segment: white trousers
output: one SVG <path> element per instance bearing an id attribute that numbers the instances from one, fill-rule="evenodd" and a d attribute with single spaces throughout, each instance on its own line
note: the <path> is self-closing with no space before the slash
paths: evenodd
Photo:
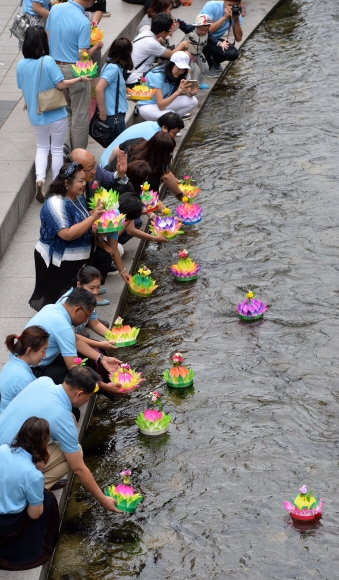
<path id="1" fill-rule="evenodd" d="M 36 174 L 36 181 L 45 181 L 49 152 L 51 149 L 52 161 L 52 178 L 54 180 L 63 164 L 63 150 L 64 140 L 67 124 L 67 117 L 65 117 L 46 125 L 33 126 L 36 141 L 37 149 L 35 160 Z"/>
<path id="2" fill-rule="evenodd" d="M 191 111 L 198 105 L 198 101 L 196 97 L 192 97 L 181 95 L 176 98 L 166 109 L 160 110 L 156 104 L 144 105 L 140 106 L 139 111 L 142 118 L 146 120 L 155 121 L 162 115 L 169 112 L 176 112 L 181 116 Z"/>

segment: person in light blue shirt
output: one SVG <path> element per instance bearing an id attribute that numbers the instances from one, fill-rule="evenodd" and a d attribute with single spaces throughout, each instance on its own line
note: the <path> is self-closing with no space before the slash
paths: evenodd
<path id="1" fill-rule="evenodd" d="M 133 46 L 131 42 L 126 38 L 116 38 L 113 42 L 109 50 L 107 61 L 101 73 L 100 79 L 96 87 L 96 96 L 101 120 L 106 122 L 111 127 L 115 127 L 120 134 L 126 129 L 125 118 L 128 107 L 126 96 L 126 88 L 124 75 L 127 75 L 127 71 L 133 69 L 133 62 L 131 57 Z M 116 101 L 119 84 L 118 103 L 118 107 L 116 111 Z"/>
<path id="2" fill-rule="evenodd" d="M 23 4 L 22 9 L 24 14 L 28 17 L 29 21 L 31 27 L 35 26 L 39 26 L 45 28 L 49 14 L 49 0 L 23 0 Z M 19 40 L 19 50 L 21 50 L 23 41 Z"/>
<path id="3" fill-rule="evenodd" d="M 201 13 L 208 15 L 213 21 L 209 29 L 210 34 L 218 41 L 218 45 L 213 44 L 209 41 L 202 51 L 209 63 L 209 71 L 205 74 L 211 78 L 218 77 L 222 69 L 220 62 L 228 61 L 234 61 L 239 57 L 239 53 L 233 44 L 229 44 L 228 48 L 224 48 L 222 44 L 224 35 L 228 36 L 231 28 L 233 29 L 235 41 L 241 42 L 243 34 L 241 26 L 242 22 L 241 12 L 242 12 L 241 0 L 231 0 L 217 1 L 213 0 L 207 2 L 202 8 Z"/>
<path id="4" fill-rule="evenodd" d="M 57 176 L 63 164 L 63 145 L 67 122 L 67 112 L 65 106 L 46 112 L 39 112 L 37 94 L 54 88 L 62 89 L 79 84 L 83 85 L 82 80 L 88 81 L 87 77 L 77 78 L 66 80 L 53 59 L 49 54 L 48 40 L 45 30 L 38 26 L 31 26 L 26 32 L 22 50 L 24 59 L 18 62 L 16 72 L 17 87 L 22 90 L 29 119 L 35 135 L 37 150 L 35 159 L 36 175 L 36 199 L 41 203 L 45 202 L 44 189 L 49 154 L 51 150 L 52 160 L 52 179 Z"/>
<path id="5" fill-rule="evenodd" d="M 57 542 L 60 520 L 58 505 L 54 494 L 44 489 L 44 477 L 41 470 L 49 459 L 48 444 L 50 437 L 49 423 L 43 418 L 38 418 L 33 415 L 26 420 L 14 435 L 11 441 L 0 446 L 0 566 L 1 570 L 25 570 L 39 566 L 49 560 Z"/>
<path id="6" fill-rule="evenodd" d="M 105 149 L 100 159 L 100 163 L 101 167 L 107 168 L 112 171 L 109 167 L 110 162 L 114 160 L 117 157 L 120 143 L 130 140 L 143 138 L 147 140 L 151 139 L 157 132 L 162 131 L 170 134 L 174 139 L 184 127 L 184 122 L 179 114 L 173 112 L 169 112 L 162 115 L 155 121 L 147 121 L 130 126 L 113 141 L 110 146 Z"/>
<path id="7" fill-rule="evenodd" d="M 96 483 L 94 477 L 84 463 L 80 446 L 78 440 L 78 434 L 72 413 L 72 407 L 78 408 L 87 403 L 93 394 L 99 390 L 98 383 L 100 376 L 93 370 L 86 366 L 75 366 L 68 372 L 63 383 L 56 386 L 49 377 L 41 377 L 24 389 L 8 406 L 0 418 L 0 445 L 10 444 L 24 421 L 33 415 L 37 415 L 48 422 L 52 441 L 48 446 L 49 458 L 42 467 L 45 488 L 49 489 L 63 476 L 67 474 L 69 470 L 75 472 L 84 488 L 88 490 L 103 506 L 112 511 L 117 511 L 111 498 L 107 498 Z"/>
<path id="8" fill-rule="evenodd" d="M 104 45 L 101 41 L 90 48 L 90 37 L 91 25 L 85 14 L 85 10 L 93 5 L 93 0 L 69 0 L 69 1 L 54 5 L 50 12 L 46 27 L 49 34 L 49 42 L 50 54 L 57 64 L 65 79 L 74 79 L 72 64 L 76 63 L 81 56 L 82 51 L 86 50 L 90 58 L 95 51 Z M 90 86 L 79 84 L 65 88 L 64 93 L 67 101 L 68 123 L 65 139 L 65 147 L 68 152 L 76 148 L 87 148 L 88 140 L 88 106 Z"/>
<path id="9" fill-rule="evenodd" d="M 10 352 L 9 360 L 4 366 L 0 373 L 0 415 L 14 397 L 36 378 L 31 370 L 31 366 L 38 366 L 45 356 L 48 343 L 49 334 L 42 328 L 38 326 L 31 326 L 23 331 L 20 337 L 14 334 L 8 335 L 5 340 L 5 344 Z"/>

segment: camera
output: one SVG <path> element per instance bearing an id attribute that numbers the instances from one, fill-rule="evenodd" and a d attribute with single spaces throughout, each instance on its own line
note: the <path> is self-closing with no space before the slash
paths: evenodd
<path id="1" fill-rule="evenodd" d="M 242 7 L 236 4 L 231 6 L 232 10 L 232 16 L 238 17 L 240 16 L 242 12 Z"/>

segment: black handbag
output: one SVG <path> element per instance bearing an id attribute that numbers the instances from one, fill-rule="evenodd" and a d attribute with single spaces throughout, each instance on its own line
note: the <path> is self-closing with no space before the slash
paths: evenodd
<path id="1" fill-rule="evenodd" d="M 98 106 L 97 105 L 96 110 L 89 124 L 89 135 L 101 145 L 102 147 L 107 148 L 114 140 L 120 133 L 118 126 L 118 104 L 119 98 L 120 78 L 120 74 L 118 70 L 118 79 L 117 86 L 115 107 L 114 122 L 114 127 L 110 127 L 107 123 L 101 120 L 99 116 L 100 114 Z"/>

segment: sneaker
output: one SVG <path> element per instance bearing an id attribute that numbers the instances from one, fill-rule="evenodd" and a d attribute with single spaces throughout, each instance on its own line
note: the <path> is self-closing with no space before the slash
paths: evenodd
<path id="1" fill-rule="evenodd" d="M 214 66 L 210 68 L 207 73 L 205 73 L 207 77 L 212 78 L 217 78 L 219 75 Z"/>
<path id="2" fill-rule="evenodd" d="M 215 63 L 214 67 L 217 72 L 221 72 L 222 70 L 221 64 L 219 63 Z"/>
<path id="3" fill-rule="evenodd" d="M 114 275 L 118 273 L 118 269 L 114 266 L 111 266 L 109 270 L 107 275 Z"/>
<path id="4" fill-rule="evenodd" d="M 187 113 L 183 115 L 182 114 L 182 119 L 185 120 L 187 120 L 191 118 L 191 113 Z"/>
<path id="5" fill-rule="evenodd" d="M 199 89 L 206 90 L 208 90 L 210 88 L 209 85 L 208 85 L 205 83 L 200 83 L 199 85 Z"/>
<path id="6" fill-rule="evenodd" d="M 45 198 L 43 188 L 43 182 L 41 181 L 37 181 L 36 184 L 36 193 L 35 197 L 38 202 L 42 204 L 45 202 Z"/>
<path id="7" fill-rule="evenodd" d="M 104 14 L 101 16 L 106 17 L 110 17 L 111 15 L 111 13 L 107 11 L 102 13 Z"/>

